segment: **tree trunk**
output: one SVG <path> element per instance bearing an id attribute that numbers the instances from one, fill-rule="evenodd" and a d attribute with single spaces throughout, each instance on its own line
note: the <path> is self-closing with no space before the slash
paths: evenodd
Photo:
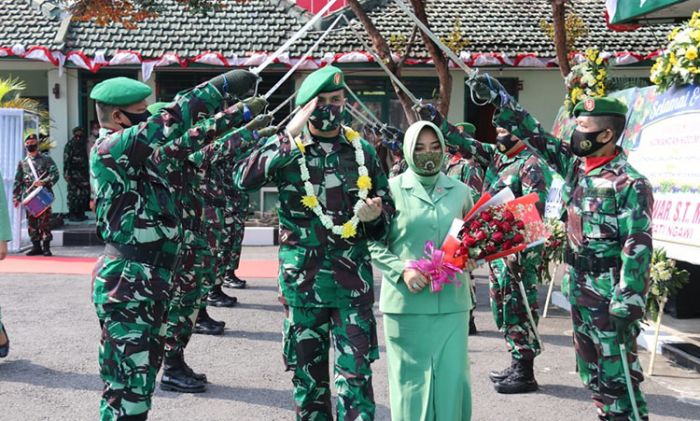
<path id="1" fill-rule="evenodd" d="M 447 116 L 449 110 L 451 95 L 451 90 L 452 80 L 448 65 L 448 59 L 442 51 L 426 34 L 421 31 L 421 35 L 425 45 L 433 61 L 438 75 L 439 83 L 439 93 L 440 103 L 438 109 L 443 116 Z M 425 4 L 423 0 L 411 0 L 415 15 L 426 27 L 430 28 L 425 9 Z"/>
<path id="2" fill-rule="evenodd" d="M 400 70 L 392 58 L 390 48 L 385 40 L 360 4 L 358 0 L 347 0 L 348 5 L 362 24 L 367 32 L 373 47 L 379 56 L 387 66 L 390 71 L 398 77 L 400 77 Z M 416 116 L 413 110 L 413 103 L 399 87 L 392 83 L 393 88 L 402 107 L 409 124 L 411 124 L 416 121 Z"/>
<path id="3" fill-rule="evenodd" d="M 553 27 L 554 31 L 554 44 L 557 58 L 561 74 L 565 78 L 570 73 L 571 69 L 568 57 L 569 53 L 567 43 L 567 38 L 565 20 L 565 6 L 566 0 L 552 0 Z"/>

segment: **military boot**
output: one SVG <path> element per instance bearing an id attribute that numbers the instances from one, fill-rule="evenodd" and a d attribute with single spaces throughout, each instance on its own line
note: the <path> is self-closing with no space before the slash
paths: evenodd
<path id="1" fill-rule="evenodd" d="M 223 285 L 224 287 L 236 289 L 245 289 L 247 285 L 247 281 L 239 279 L 235 273 L 231 273 L 224 278 Z"/>
<path id="2" fill-rule="evenodd" d="M 218 285 L 213 287 L 207 298 L 207 304 L 217 307 L 234 307 L 237 303 L 237 298 L 235 297 L 229 296 L 224 293 L 220 285 Z"/>
<path id="3" fill-rule="evenodd" d="M 503 394 L 517 394 L 538 391 L 538 385 L 535 379 L 533 366 L 534 360 L 517 360 L 512 372 L 509 376 L 494 385 L 497 392 Z"/>
<path id="4" fill-rule="evenodd" d="M 206 391 L 206 384 L 188 373 L 185 366 L 183 355 L 181 353 L 176 356 L 164 359 L 163 372 L 161 379 L 160 388 L 166 391 L 171 391 L 183 393 L 201 393 Z"/>
<path id="5" fill-rule="evenodd" d="M 205 307 L 199 311 L 194 327 L 193 332 L 197 334 L 216 335 L 222 335 L 224 332 L 225 322 L 218 322 L 212 319 L 208 314 Z"/>
<path id="6" fill-rule="evenodd" d="M 148 418 L 148 412 L 146 412 L 141 414 L 135 415 L 129 415 L 121 416 L 117 418 L 117 421 L 146 421 Z"/>
<path id="7" fill-rule="evenodd" d="M 495 383 L 502 381 L 510 375 L 517 364 L 517 360 L 512 359 L 511 365 L 508 367 L 500 371 L 493 371 L 489 372 L 489 377 L 492 382 Z"/>
<path id="8" fill-rule="evenodd" d="M 52 253 L 50 249 L 50 240 L 45 240 L 43 243 L 43 256 L 48 256 L 46 257 L 52 256 Z"/>
<path id="9" fill-rule="evenodd" d="M 477 328 L 475 324 L 474 312 L 473 309 L 470 313 L 469 326 L 469 334 L 470 336 L 479 334 Z"/>
<path id="10" fill-rule="evenodd" d="M 26 256 L 33 256 L 42 255 L 43 253 L 40 241 L 32 241 L 32 249 L 26 253 Z"/>

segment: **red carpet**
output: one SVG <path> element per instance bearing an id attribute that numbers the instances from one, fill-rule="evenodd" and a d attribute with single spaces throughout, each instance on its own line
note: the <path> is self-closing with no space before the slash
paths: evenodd
<path id="1" fill-rule="evenodd" d="M 93 269 L 97 259 L 95 258 L 52 256 L 54 257 L 41 257 L 11 256 L 0 262 L 0 273 L 21 273 L 44 274 L 91 275 Z M 242 278 L 276 278 L 278 274 L 278 261 L 276 260 L 241 260 L 240 268 L 235 273 Z"/>

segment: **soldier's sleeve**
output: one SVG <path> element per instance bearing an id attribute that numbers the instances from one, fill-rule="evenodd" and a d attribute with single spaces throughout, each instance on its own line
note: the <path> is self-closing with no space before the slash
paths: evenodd
<path id="1" fill-rule="evenodd" d="M 493 159 L 497 149 L 492 145 L 482 143 L 465 133 L 460 133 L 456 126 L 453 125 L 438 112 L 433 117 L 432 121 L 442 132 L 447 144 L 457 148 L 462 156 L 467 159 L 472 159 L 484 168 L 488 167 Z"/>
<path id="2" fill-rule="evenodd" d="M 548 194 L 548 189 L 551 182 L 551 176 L 549 168 L 535 156 L 531 156 L 523 167 L 520 175 L 522 190 L 524 195 L 535 193 L 540 197 L 536 205 L 538 211 L 541 217 L 544 217 L 545 208 Z"/>
<path id="3" fill-rule="evenodd" d="M 6 197 L 4 187 L 4 182 L 0 182 L 0 241 L 11 241 L 12 239 L 10 222 L 9 215 L 9 207 L 6 201 Z M 0 174 L 0 181 L 2 178 L 2 174 Z"/>
<path id="4" fill-rule="evenodd" d="M 484 176 L 484 172 L 483 168 L 475 163 L 469 162 L 468 164 L 463 166 L 463 182 L 470 188 L 471 192 L 471 198 L 474 203 L 481 197 L 482 192 L 483 188 Z"/>
<path id="5" fill-rule="evenodd" d="M 46 157 L 49 163 L 49 167 L 47 176 L 41 178 L 44 178 L 46 183 L 49 187 L 54 186 L 58 182 L 60 177 L 59 173 L 58 168 L 54 160 L 51 157 L 47 156 Z"/>
<path id="6" fill-rule="evenodd" d="M 653 196 L 651 186 L 647 180 L 642 178 L 634 181 L 624 191 L 618 214 L 618 224 L 622 249 L 620 258 L 622 263 L 619 283 L 615 287 L 609 307 L 610 313 L 614 316 L 630 320 L 638 320 L 642 318 L 645 310 L 646 296 L 649 286 L 651 257 L 653 252 L 652 235 L 652 220 Z"/>
<path id="7" fill-rule="evenodd" d="M 150 117 L 147 121 L 128 128 L 115 134 L 100 145 L 100 152 L 107 151 L 121 166 L 137 166 L 142 164 L 152 152 L 154 148 L 181 137 L 191 128 L 200 115 L 207 115 L 214 111 L 220 104 L 222 100 L 222 96 L 218 90 L 209 83 L 205 83 L 196 87 L 187 93 L 177 97 L 175 101 L 164 108 L 157 114 Z M 229 123 L 234 110 L 230 108 L 221 113 L 217 114 L 219 124 L 223 125 Z"/>
<path id="8" fill-rule="evenodd" d="M 257 144 L 259 140 L 255 131 L 250 131 L 244 127 L 240 127 L 229 131 L 216 140 L 190 155 L 189 158 L 195 165 L 200 166 L 206 164 L 214 164 L 224 160 L 228 162 L 237 161 L 244 158 L 249 155 L 252 150 Z"/>
<path id="9" fill-rule="evenodd" d="M 72 165 L 73 143 L 70 139 L 64 147 L 63 159 L 64 167 L 63 165 L 64 177 L 70 173 Z"/>
<path id="10" fill-rule="evenodd" d="M 369 143 L 365 143 L 365 149 L 368 153 L 370 160 L 367 164 L 369 174 L 372 179 L 372 188 L 369 193 L 368 198 L 380 197 L 382 200 L 382 212 L 380 216 L 373 221 L 362 223 L 365 232 L 370 239 L 375 240 L 380 240 L 386 236 L 389 230 L 389 227 L 395 212 L 394 202 L 389 192 L 389 185 L 387 177 L 382 168 L 375 150 Z"/>
<path id="11" fill-rule="evenodd" d="M 563 177 L 566 177 L 569 170 L 576 160 L 570 149 L 568 142 L 563 142 L 546 131 L 536 119 L 532 116 L 520 105 L 516 104 L 507 108 L 498 109 L 495 114 L 493 119 L 494 125 L 505 128 L 525 143 L 532 152 L 549 165 L 558 173 Z"/>
<path id="12" fill-rule="evenodd" d="M 16 172 L 14 181 L 12 195 L 13 193 L 13 201 L 21 201 L 24 193 L 23 171 L 22 166 L 22 159 L 18 164 Z"/>
<path id="13" fill-rule="evenodd" d="M 289 164 L 294 160 L 295 156 L 300 156 L 286 135 L 279 133 L 269 138 L 257 147 L 247 158 L 240 161 L 234 166 L 233 173 L 233 180 L 237 189 L 245 191 L 253 191 L 259 189 L 269 182 L 273 180 L 278 170 Z"/>

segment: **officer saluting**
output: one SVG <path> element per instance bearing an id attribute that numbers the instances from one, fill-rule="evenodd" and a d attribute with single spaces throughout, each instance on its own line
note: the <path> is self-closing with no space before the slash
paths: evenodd
<path id="1" fill-rule="evenodd" d="M 645 307 L 652 252 L 652 219 L 653 197 L 650 182 L 628 163 L 626 155 L 616 143 L 625 129 L 627 107 L 615 98 L 589 98 L 577 104 L 574 109 L 577 127 L 568 143 L 548 134 L 535 119 L 509 96 L 499 83 L 487 76 L 478 76 L 469 83 L 480 98 L 490 100 L 499 108 L 495 120 L 521 139 L 565 179 L 564 199 L 567 207 L 568 250 L 565 257 L 569 267 L 561 288 L 568 295 L 571 305 L 578 370 L 582 380 L 591 391 L 601 420 L 634 419 L 632 406 L 636 403 L 641 419 L 648 420 L 648 409 L 639 385 L 643 377 L 636 350 L 636 338 Z M 629 361 L 635 403 L 630 399 L 626 384 L 623 358 Z"/>
<path id="2" fill-rule="evenodd" d="M 156 148 L 183 136 L 200 114 L 210 114 L 220 106 L 226 94 L 237 89 L 245 93 L 255 84 L 257 76 L 245 71 L 236 70 L 217 77 L 180 96 L 159 114 L 151 117 L 145 100 L 151 93 L 150 87 L 132 79 L 120 77 L 107 80 L 95 86 L 90 97 L 96 101 L 96 109 L 101 128 L 99 138 L 91 152 L 91 168 L 96 196 L 97 233 L 106 243 L 105 251 L 96 264 L 93 283 L 93 299 L 102 330 L 99 360 L 104 387 L 100 409 L 102 420 L 146 420 L 156 377 L 163 355 L 163 331 L 172 285 L 172 273 L 182 240 L 180 213 L 172 199 L 167 180 L 152 161 L 151 154 Z M 230 129 L 232 109 L 226 109 L 221 115 L 214 134 Z"/>

